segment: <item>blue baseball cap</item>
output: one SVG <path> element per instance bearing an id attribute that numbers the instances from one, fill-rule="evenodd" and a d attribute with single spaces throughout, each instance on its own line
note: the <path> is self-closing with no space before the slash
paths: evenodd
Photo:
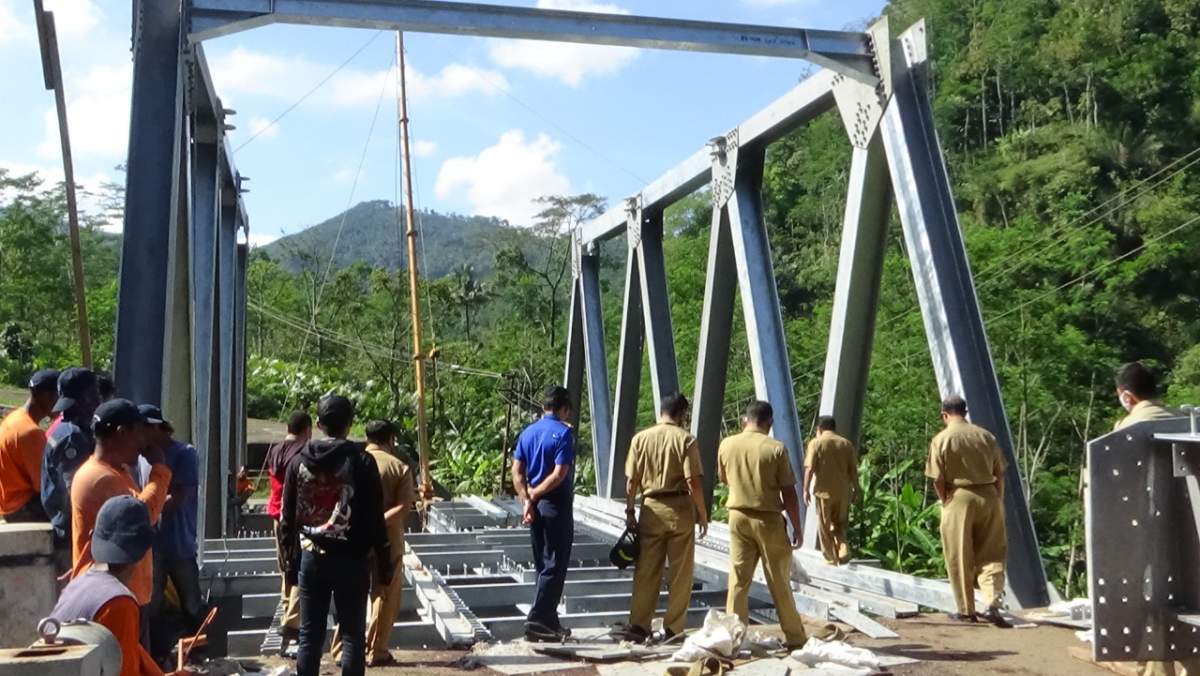
<path id="1" fill-rule="evenodd" d="M 91 394 L 94 399 L 98 399 L 97 381 L 95 373 L 89 369 L 78 367 L 72 367 L 63 371 L 58 378 L 57 384 L 58 400 L 52 409 L 53 413 L 60 413 L 68 410 L 75 406 L 80 399 L 86 399 Z"/>
<path id="2" fill-rule="evenodd" d="M 30 378 L 28 385 L 28 389 L 33 392 L 57 392 L 57 385 L 60 375 L 59 370 L 48 368 L 35 372 Z"/>
<path id="3" fill-rule="evenodd" d="M 131 401 L 121 398 L 116 398 L 102 404 L 95 411 L 93 421 L 93 429 L 98 432 L 112 430 L 120 426 L 125 426 L 147 422 L 146 418 Z"/>
<path id="4" fill-rule="evenodd" d="M 153 545 L 154 533 L 150 523 L 150 514 L 146 505 L 132 495 L 121 495 L 107 499 L 98 512 L 91 542 L 92 557 L 96 562 L 108 564 L 130 564 L 141 560 Z"/>

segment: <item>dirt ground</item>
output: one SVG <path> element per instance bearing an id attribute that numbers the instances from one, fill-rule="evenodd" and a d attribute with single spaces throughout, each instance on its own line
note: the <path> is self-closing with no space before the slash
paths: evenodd
<path id="1" fill-rule="evenodd" d="M 999 629 L 986 625 L 966 626 L 948 621 L 941 615 L 926 615 L 915 618 L 883 622 L 901 635 L 899 639 L 875 640 L 853 633 L 848 640 L 854 645 L 919 660 L 913 664 L 896 667 L 893 672 L 897 676 L 935 676 L 966 674 L 983 676 L 1016 674 L 1034 676 L 1060 676 L 1066 674 L 1082 676 L 1112 676 L 1110 672 L 1072 658 L 1068 653 L 1068 647 L 1083 646 L 1069 629 L 1047 626 L 1028 629 Z M 367 670 L 369 676 L 443 676 L 468 672 L 456 665 L 466 653 L 461 651 L 398 651 L 392 651 L 402 666 Z M 591 666 L 579 666 L 538 676 L 587 676 L 597 673 Z M 339 672 L 330 662 L 322 668 L 322 675 L 336 676 Z M 486 669 L 477 669 L 472 672 L 482 676 L 497 673 Z"/>

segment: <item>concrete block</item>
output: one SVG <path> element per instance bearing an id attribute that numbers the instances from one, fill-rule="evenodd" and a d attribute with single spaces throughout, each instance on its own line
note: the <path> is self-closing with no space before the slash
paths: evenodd
<path id="1" fill-rule="evenodd" d="M 109 672 L 104 671 L 103 654 L 99 646 L 89 645 L 76 645 L 72 646 L 47 646 L 36 648 L 10 649 L 0 649 L 0 676 L 28 676 L 33 673 L 39 676 L 118 676 L 119 669 Z"/>
<path id="2" fill-rule="evenodd" d="M 0 608 L 4 609 L 0 616 L 0 639 L 9 647 L 31 644 L 37 637 L 36 627 L 39 621 L 50 613 L 57 599 L 57 589 L 52 556 L 52 538 L 50 524 L 0 524 Z"/>

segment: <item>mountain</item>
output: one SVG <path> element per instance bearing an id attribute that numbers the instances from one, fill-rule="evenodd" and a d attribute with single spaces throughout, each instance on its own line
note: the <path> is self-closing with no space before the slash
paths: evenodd
<path id="1" fill-rule="evenodd" d="M 407 251 L 402 226 L 396 219 L 403 216 L 389 200 L 373 200 L 359 203 L 347 211 L 325 221 L 279 239 L 260 249 L 293 273 L 301 268 L 303 258 L 315 256 L 323 265 L 328 260 L 336 238 L 338 244 L 333 264 L 339 268 L 358 262 L 394 270 L 406 267 Z M 533 239 L 528 231 L 509 225 L 507 221 L 492 217 L 443 214 L 430 210 L 417 211 L 418 255 L 422 259 L 421 272 L 431 277 L 441 277 L 464 265 L 472 265 L 480 275 L 489 275 L 494 266 L 494 256 L 501 243 L 520 242 L 524 251 L 531 252 Z M 339 227 L 343 232 L 338 239 Z"/>

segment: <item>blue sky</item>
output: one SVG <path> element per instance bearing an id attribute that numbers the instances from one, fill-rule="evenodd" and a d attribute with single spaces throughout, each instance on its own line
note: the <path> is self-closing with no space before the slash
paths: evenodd
<path id="1" fill-rule="evenodd" d="M 615 203 L 795 85 L 808 68 L 804 61 L 416 34 L 405 35 L 418 208 L 499 216 L 521 225 L 537 210 L 531 199 L 543 194 L 592 191 Z M 204 45 L 225 107 L 236 109 L 234 146 L 261 132 L 235 154 L 239 170 L 252 179 L 247 200 L 253 242 L 263 242 L 321 221 L 364 199 L 395 199 L 397 146 L 393 33 L 349 29 L 271 26 L 210 41 Z M 125 178 L 114 168 L 125 160 L 130 89 L 129 6 L 128 0 L 44 0 L 57 19 L 78 180 L 87 187 Z M 39 170 L 54 181 L 62 178 L 52 94 L 43 89 L 31 1 L 0 0 L 0 63 L 4 63 L 4 95 L 0 100 L 0 166 L 17 171 Z M 882 9 L 883 0 L 525 0 L 546 7 L 829 29 L 860 29 Z M 369 40 L 367 47 L 335 77 L 273 127 L 271 121 Z"/>

